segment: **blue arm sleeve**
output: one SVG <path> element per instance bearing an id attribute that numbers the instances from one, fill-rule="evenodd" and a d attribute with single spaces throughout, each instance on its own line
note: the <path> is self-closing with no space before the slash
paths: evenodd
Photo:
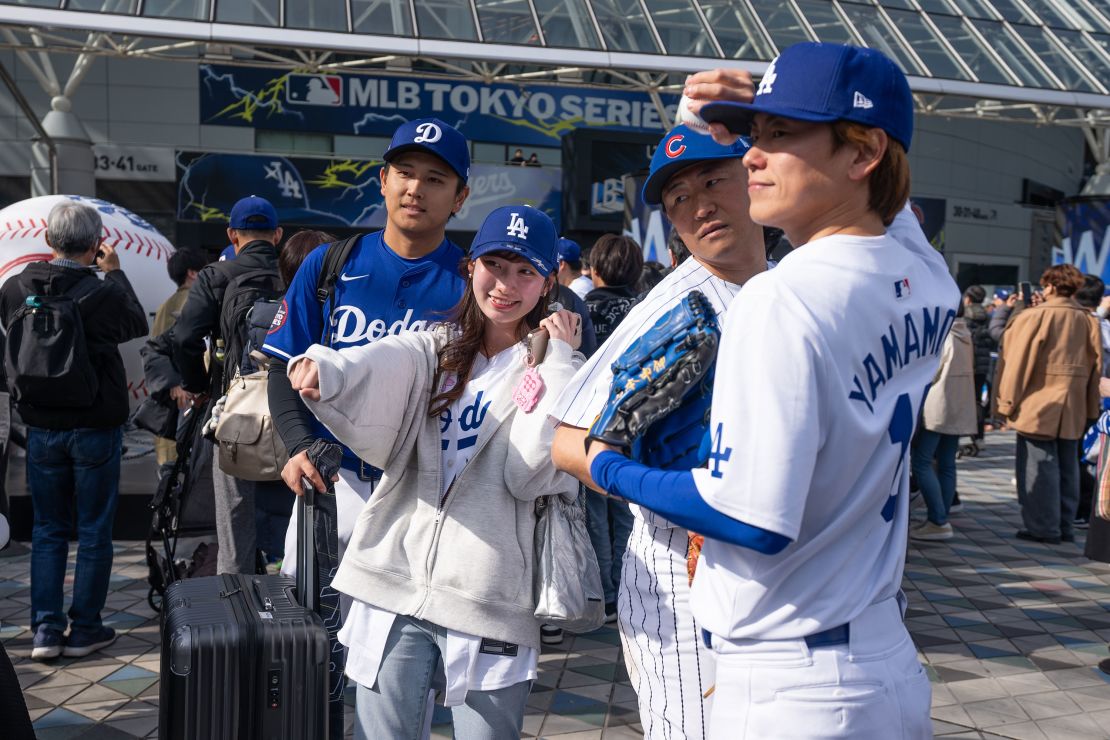
<path id="1" fill-rule="evenodd" d="M 767 555 L 776 555 L 792 541 L 783 535 L 737 520 L 714 509 L 701 497 L 690 471 L 668 471 L 652 468 L 626 458 L 616 452 L 606 451 L 596 457 L 590 471 L 593 480 L 605 490 L 656 512 L 674 523 L 713 539 L 748 548 Z"/>

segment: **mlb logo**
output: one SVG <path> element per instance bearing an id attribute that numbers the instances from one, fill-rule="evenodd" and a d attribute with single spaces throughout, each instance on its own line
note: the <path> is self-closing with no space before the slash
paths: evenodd
<path id="1" fill-rule="evenodd" d="M 289 74 L 286 83 L 286 101 L 292 104 L 337 107 L 343 105 L 342 84 L 342 78 L 336 75 L 314 74 Z"/>
<path id="2" fill-rule="evenodd" d="M 904 299 L 910 297 L 910 282 L 907 277 L 894 282 L 894 291 L 896 299 Z"/>

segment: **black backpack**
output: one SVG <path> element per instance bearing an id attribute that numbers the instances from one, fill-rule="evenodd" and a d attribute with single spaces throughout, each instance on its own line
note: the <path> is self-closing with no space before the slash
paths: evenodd
<path id="1" fill-rule="evenodd" d="M 226 287 L 221 305 L 218 338 L 223 340 L 224 357 L 218 389 L 223 393 L 239 368 L 244 349 L 249 342 L 249 328 L 248 315 L 256 302 L 278 300 L 284 293 L 282 281 L 276 268 L 262 268 L 242 273 L 232 278 Z"/>
<path id="2" fill-rule="evenodd" d="M 80 307 L 88 296 L 99 289 L 100 282 L 94 278 L 81 280 L 60 295 L 28 295 L 23 304 L 13 314 L 9 325 L 4 360 L 11 394 L 17 403 L 38 407 L 81 408 L 92 406 L 97 397 L 98 380 L 90 359 Z"/>
<path id="3" fill-rule="evenodd" d="M 328 245 L 317 281 L 316 298 L 321 309 L 334 294 L 335 285 L 346 262 L 352 250 L 362 237 L 358 234 Z M 326 346 L 331 346 L 331 339 L 330 320 L 325 320 L 325 335 L 320 342 Z"/>

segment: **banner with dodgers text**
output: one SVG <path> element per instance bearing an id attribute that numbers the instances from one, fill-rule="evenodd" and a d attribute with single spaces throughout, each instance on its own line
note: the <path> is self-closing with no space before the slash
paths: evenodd
<path id="1" fill-rule="evenodd" d="M 1096 275 L 1110 285 L 1110 196 L 1086 196 L 1066 199 L 1057 207 L 1059 238 L 1053 252 L 1052 264 L 1074 264 L 1081 272 Z"/>
<path id="2" fill-rule="evenodd" d="M 200 123 L 369 136 L 390 136 L 400 123 L 418 118 L 437 117 L 458 128 L 468 139 L 514 145 L 558 147 L 561 135 L 575 128 L 588 127 L 618 131 L 663 132 L 665 123 L 674 119 L 678 95 L 660 94 L 666 113 L 663 119 L 647 92 L 547 85 L 489 84 L 473 80 L 349 74 L 321 74 L 221 65 L 199 65 Z"/>
<path id="3" fill-rule="evenodd" d="M 226 222 L 234 202 L 247 195 L 254 194 L 271 200 L 282 223 L 319 227 L 341 226 L 377 229 L 384 227 L 386 215 L 379 177 L 383 161 L 340 158 L 283 157 L 275 155 L 178 152 L 176 158 L 178 181 L 178 218 L 183 221 Z M 469 181 L 470 195 L 448 227 L 454 231 L 477 231 L 484 217 L 493 209 L 502 205 L 527 204 L 545 211 L 560 226 L 562 200 L 560 169 L 478 164 L 472 167 Z"/>

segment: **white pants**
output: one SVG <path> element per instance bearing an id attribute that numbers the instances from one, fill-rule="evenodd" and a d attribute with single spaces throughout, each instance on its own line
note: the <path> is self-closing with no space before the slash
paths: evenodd
<path id="1" fill-rule="evenodd" d="M 365 503 L 371 496 L 373 489 L 373 482 L 360 480 L 357 474 L 346 469 L 339 469 L 339 480 L 334 483 L 338 524 L 338 556 L 341 561 L 352 535 L 354 525 Z M 296 560 L 299 519 L 299 507 L 295 504 L 285 538 L 285 557 L 282 563 L 281 574 L 296 576 Z"/>
<path id="2" fill-rule="evenodd" d="M 690 609 L 690 592 L 686 564 L 688 533 L 686 529 L 655 527 L 637 516 L 622 562 L 621 581 L 618 596 L 618 622 L 626 664 L 632 686 L 636 691 L 644 736 L 649 740 L 704 740 L 713 697 L 704 698 L 704 694 L 714 683 L 714 656 L 704 645 Z"/>
<path id="3" fill-rule="evenodd" d="M 869 607 L 850 625 L 850 644 L 811 649 L 803 639 L 767 641 L 711 639 L 716 659 L 716 685 L 711 721 L 711 737 L 715 740 L 811 740 L 848 737 L 852 740 L 923 740 L 933 737 L 930 715 L 931 688 L 894 598 Z"/>

